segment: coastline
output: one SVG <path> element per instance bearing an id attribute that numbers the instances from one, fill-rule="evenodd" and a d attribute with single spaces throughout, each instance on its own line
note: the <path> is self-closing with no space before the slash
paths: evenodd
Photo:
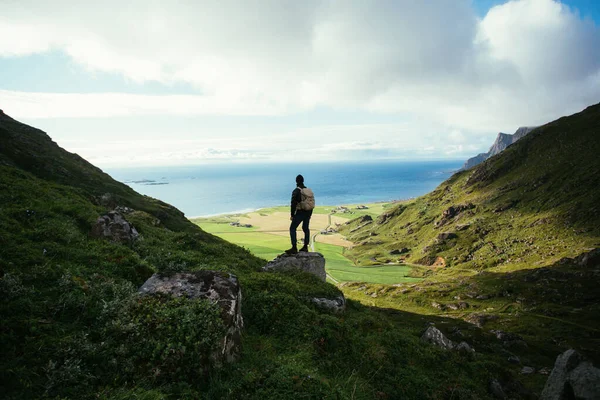
<path id="1" fill-rule="evenodd" d="M 288 207 L 288 205 L 281 204 L 277 205 L 264 206 L 257 208 L 251 208 L 227 212 L 211 214 L 207 215 L 191 216 L 186 216 L 187 220 L 192 220 L 206 218 L 210 218 L 224 216 L 243 214 L 255 212 L 265 209 L 279 207 Z M 386 200 L 374 201 L 363 203 L 345 203 L 333 205 L 317 205 L 320 207 L 337 207 L 344 206 L 348 207 L 355 206 L 363 204 L 392 204 L 404 202 L 412 200 L 418 197 L 409 197 L 409 198 L 390 200 Z"/>

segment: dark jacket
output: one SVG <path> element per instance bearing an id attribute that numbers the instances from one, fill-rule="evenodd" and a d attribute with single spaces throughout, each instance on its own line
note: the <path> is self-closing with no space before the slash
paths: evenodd
<path id="1" fill-rule="evenodd" d="M 302 201 L 301 190 L 301 188 L 306 188 L 306 186 L 302 184 L 299 185 L 293 190 L 291 198 L 291 216 L 293 217 L 295 214 L 297 205 Z"/>

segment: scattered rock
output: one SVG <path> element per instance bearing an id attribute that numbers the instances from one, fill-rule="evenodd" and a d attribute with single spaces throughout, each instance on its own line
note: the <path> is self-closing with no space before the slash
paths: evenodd
<path id="1" fill-rule="evenodd" d="M 458 305 L 459 309 L 466 309 L 470 307 L 470 305 L 466 302 L 459 302 Z"/>
<path id="2" fill-rule="evenodd" d="M 512 356 L 508 357 L 508 362 L 514 364 L 520 364 L 520 359 L 519 357 L 515 355 L 510 355 Z"/>
<path id="3" fill-rule="evenodd" d="M 461 225 L 456 225 L 456 230 L 459 231 L 463 231 L 467 229 L 472 225 L 469 224 L 459 224 Z"/>
<path id="4" fill-rule="evenodd" d="M 489 383 L 489 391 L 492 396 L 498 399 L 507 399 L 507 397 L 501 385 L 497 379 L 492 379 Z"/>
<path id="5" fill-rule="evenodd" d="M 391 255 L 398 255 L 403 254 L 409 252 L 409 249 L 405 247 L 404 248 L 391 250 L 389 253 Z"/>
<path id="6" fill-rule="evenodd" d="M 381 225 L 386 223 L 394 217 L 398 216 L 402 214 L 406 208 L 406 206 L 404 205 L 400 205 L 390 211 L 388 211 L 380 215 L 377 219 L 376 223 Z"/>
<path id="7" fill-rule="evenodd" d="M 327 310 L 337 314 L 345 311 L 346 305 L 346 301 L 343 294 L 332 299 L 326 298 L 311 298 L 310 301 L 320 307 Z"/>
<path id="8" fill-rule="evenodd" d="M 325 263 L 325 259 L 322 254 L 315 252 L 300 252 L 294 255 L 286 255 L 284 254 L 267 263 L 267 265 L 262 269 L 267 272 L 283 271 L 298 270 L 310 273 L 316 276 L 323 281 L 326 281 Z"/>
<path id="9" fill-rule="evenodd" d="M 576 260 L 578 265 L 586 267 L 592 267 L 600 265 L 600 247 L 589 252 L 583 254 L 577 257 Z"/>
<path id="10" fill-rule="evenodd" d="M 471 353 L 475 353 L 475 349 L 469 345 L 469 344 L 464 341 L 460 342 L 455 348 L 458 352 L 469 354 Z"/>
<path id="11" fill-rule="evenodd" d="M 533 374 L 535 372 L 535 368 L 527 366 L 524 366 L 521 371 L 521 374 Z"/>
<path id="12" fill-rule="evenodd" d="M 129 207 L 123 206 L 116 206 L 114 210 L 116 212 L 125 215 L 125 214 L 129 214 L 135 211 L 135 210 Z"/>
<path id="13" fill-rule="evenodd" d="M 98 203 L 103 206 L 113 209 L 118 205 L 118 201 L 117 196 L 111 193 L 106 193 L 102 195 L 101 195 L 99 199 L 98 198 Z"/>
<path id="14" fill-rule="evenodd" d="M 373 220 L 372 216 L 368 214 L 358 218 L 357 221 L 360 223 L 364 223 L 369 221 L 373 221 Z"/>
<path id="15" fill-rule="evenodd" d="M 157 274 L 152 275 L 142 286 L 139 290 L 139 294 L 146 295 L 162 294 L 177 297 L 185 297 L 193 299 L 206 299 L 218 305 L 221 310 L 221 317 L 226 328 L 226 333 L 221 342 L 220 347 L 210 356 L 217 364 L 234 361 L 239 357 L 241 341 L 241 331 L 243 327 L 243 320 L 241 309 L 242 293 L 237 277 L 231 274 L 216 271 L 202 270 L 200 271 L 176 273 L 168 276 Z"/>
<path id="16" fill-rule="evenodd" d="M 486 300 L 490 298 L 492 296 L 488 295 L 479 295 L 475 297 L 478 300 Z"/>
<path id="17" fill-rule="evenodd" d="M 455 233 L 451 232 L 445 232 L 438 234 L 438 235 L 436 239 L 438 242 L 442 242 L 446 240 L 449 240 L 454 239 L 458 237 Z"/>
<path id="18" fill-rule="evenodd" d="M 500 330 L 491 330 L 490 332 L 494 334 L 498 340 L 505 341 L 519 340 L 523 340 L 523 339 L 520 335 L 512 333 L 505 332 Z"/>
<path id="19" fill-rule="evenodd" d="M 600 369 L 594 367 L 590 362 L 585 360 L 579 353 L 572 349 L 566 351 L 557 357 L 554 367 L 546 383 L 541 396 L 541 400 L 551 400 L 576 399 L 587 400 L 600 399 Z"/>
<path id="20" fill-rule="evenodd" d="M 549 375 L 551 373 L 551 369 L 547 368 L 548 367 L 545 367 L 541 368 L 538 372 L 539 374 L 544 375 Z"/>
<path id="21" fill-rule="evenodd" d="M 456 217 L 461 213 L 466 210 L 471 209 L 475 207 L 472 203 L 468 203 L 470 204 L 452 206 L 447 209 L 443 211 L 440 221 L 435 225 L 441 226 L 447 223 L 452 219 Z"/>
<path id="22" fill-rule="evenodd" d="M 489 321 L 494 320 L 498 318 L 498 316 L 489 314 L 475 313 L 473 313 L 466 318 L 466 321 L 472 323 L 480 328 L 481 328 Z"/>
<path id="23" fill-rule="evenodd" d="M 113 211 L 109 212 L 109 213 L 99 217 L 92 228 L 91 235 L 94 237 L 106 239 L 122 243 L 131 243 L 139 237 L 139 233 L 137 231 L 120 213 Z"/>
<path id="24" fill-rule="evenodd" d="M 420 339 L 425 342 L 434 344 L 442 348 L 450 350 L 454 348 L 454 343 L 449 339 L 439 330 L 433 326 L 429 326 L 423 334 Z"/>
<path id="25" fill-rule="evenodd" d="M 443 305 L 434 301 L 431 304 L 432 307 L 438 309 L 442 310 L 444 307 Z"/>

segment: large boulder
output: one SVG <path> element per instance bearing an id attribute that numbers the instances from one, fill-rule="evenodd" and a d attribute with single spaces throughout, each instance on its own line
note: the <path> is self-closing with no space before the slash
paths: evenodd
<path id="1" fill-rule="evenodd" d="M 585 360 L 579 353 L 572 349 L 566 351 L 557 357 L 554 367 L 547 381 L 541 396 L 541 400 L 561 400 L 574 399 L 587 400 L 600 399 L 600 369 L 594 367 L 590 362 Z"/>
<path id="2" fill-rule="evenodd" d="M 322 254 L 315 252 L 300 252 L 294 255 L 289 255 L 283 254 L 268 263 L 262 270 L 269 272 L 298 270 L 310 273 L 316 276 L 323 281 L 326 281 L 325 263 L 325 259 Z"/>
<path id="3" fill-rule="evenodd" d="M 139 294 L 146 295 L 162 294 L 177 297 L 186 297 L 192 299 L 206 299 L 218 305 L 221 310 L 221 317 L 226 328 L 226 335 L 222 338 L 220 348 L 210 356 L 217 364 L 235 361 L 240 353 L 241 337 L 241 331 L 243 327 L 243 319 L 241 311 L 242 293 L 237 277 L 231 274 L 217 271 L 202 270 L 191 272 L 182 272 L 169 275 L 154 274 L 145 282 L 139 290 Z"/>
<path id="4" fill-rule="evenodd" d="M 338 314 L 344 312 L 346 308 L 346 301 L 344 295 L 340 294 L 339 296 L 333 298 L 313 297 L 308 299 L 313 303 L 319 307 L 328 311 Z"/>
<path id="5" fill-rule="evenodd" d="M 440 330 L 433 326 L 429 326 L 426 330 L 421 337 L 421 341 L 433 344 L 439 347 L 449 350 L 453 349 L 455 346 L 455 344 L 443 334 Z"/>
<path id="6" fill-rule="evenodd" d="M 106 239 L 122 243 L 131 243 L 139 237 L 139 234 L 133 225 L 128 222 L 121 214 L 115 211 L 112 211 L 99 217 L 94 225 L 93 225 L 91 234 L 94 237 Z"/>

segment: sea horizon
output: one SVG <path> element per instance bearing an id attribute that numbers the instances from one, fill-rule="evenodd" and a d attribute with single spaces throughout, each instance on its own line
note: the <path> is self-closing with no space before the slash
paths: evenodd
<path id="1" fill-rule="evenodd" d="M 246 213 L 269 207 L 284 206 L 289 204 L 291 193 L 295 186 L 295 175 L 303 174 L 307 186 L 312 188 L 316 195 L 317 206 L 336 206 L 346 204 L 359 204 L 408 200 L 428 193 L 449 177 L 463 165 L 463 160 L 408 161 L 388 160 L 369 161 L 359 160 L 355 161 L 333 161 L 314 163 L 283 163 L 213 164 L 167 167 L 159 166 L 151 167 L 107 168 L 103 169 L 114 178 L 130 186 L 139 193 L 153 197 L 177 207 L 190 219 L 228 214 Z"/>

